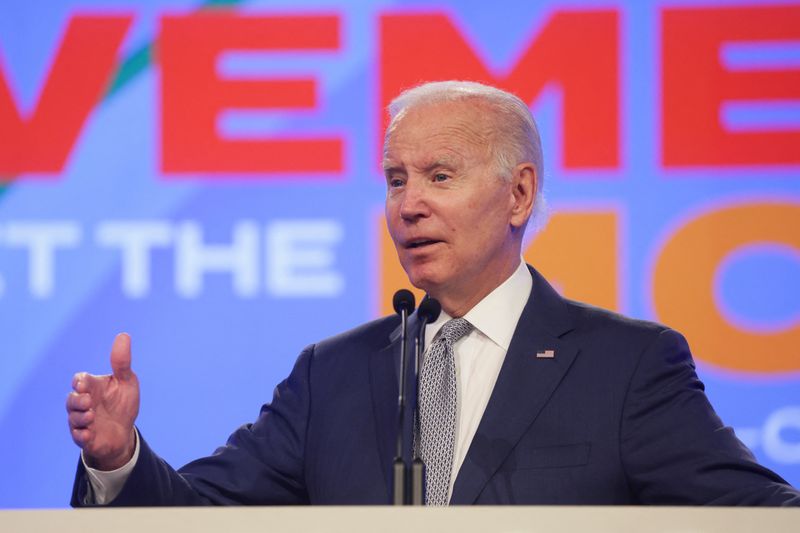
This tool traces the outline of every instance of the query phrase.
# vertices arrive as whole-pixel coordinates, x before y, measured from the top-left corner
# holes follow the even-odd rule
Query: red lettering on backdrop
[[[479,56],[447,16],[442,14],[387,14],[380,17],[381,101],[383,108],[401,91],[424,81],[452,79],[468,79],[492,84],[512,92],[531,104],[547,83],[558,84],[563,96],[563,165],[568,168],[602,167],[615,168],[619,163],[619,90],[618,15],[616,11],[587,11],[559,11],[553,14],[541,31],[521,54],[509,73],[494,72],[482,62]],[[382,133],[389,120],[384,119]]]
[[[13,98],[4,70],[0,64],[0,175],[7,179],[12,175],[29,172],[58,173],[62,170],[89,114],[101,98],[111,79],[119,48],[132,20],[132,16],[93,16],[84,15],[71,17],[33,111],[29,117],[22,117]]]
[[[800,131],[762,131],[730,132],[723,129],[720,119],[720,106],[724,101],[741,100],[800,99],[800,70],[725,71],[720,59],[720,48],[723,43],[740,41],[757,42],[800,40],[800,6],[777,6],[772,7],[738,7],[687,9],[665,9],[662,16],[663,36],[663,162],[665,166],[775,164],[800,163]]]
[[[341,139],[320,137],[252,139],[223,139],[216,128],[217,115],[224,109],[303,109],[316,107],[316,85],[313,78],[295,79],[220,79],[216,68],[218,57],[223,51],[268,51],[337,50],[340,46],[338,16],[278,16],[270,17],[240,16],[229,13],[205,13],[189,16],[166,16],[162,18],[160,49],[162,88],[162,168],[166,173],[215,172],[267,173],[274,172],[337,172],[343,168],[343,143]]]

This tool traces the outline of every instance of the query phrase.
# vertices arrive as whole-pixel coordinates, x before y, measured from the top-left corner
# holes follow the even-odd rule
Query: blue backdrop
[[[253,419],[304,346],[380,315],[391,290],[402,286],[388,257],[381,217],[385,188],[378,165],[383,103],[396,86],[430,78],[440,59],[464,79],[482,77],[469,56],[500,82],[530,101],[542,133],[552,223],[526,254],[579,263],[577,275],[545,260],[545,270],[567,293],[639,317],[663,321],[687,333],[710,396],[722,417],[768,466],[800,485],[800,84],[800,7],[797,3],[636,1],[502,2],[457,1],[407,2],[255,1],[247,2],[52,0],[45,6],[23,0],[0,3],[0,472],[0,507],[65,507],[79,453],[68,435],[64,405],[73,372],[106,373],[113,335],[126,330],[133,338],[133,366],[142,383],[141,430],[158,453],[175,466],[214,450],[238,426]],[[307,35],[267,38],[225,46],[229,37],[209,35],[224,47],[206,85],[189,60],[207,53],[164,20],[190,20],[198,11],[215,16],[321,24]],[[304,78],[313,88],[306,102],[260,103],[224,90],[226,82]],[[281,149],[274,168],[254,160],[252,169],[241,168],[259,148],[204,158],[225,143],[275,139],[334,140],[332,158],[323,157],[320,144]],[[409,47],[437,42],[425,29],[444,20],[472,52],[456,47],[405,56],[398,40],[407,30]],[[713,75],[677,42],[701,42],[720,32],[719,73]],[[698,124],[680,118],[686,90],[721,103],[711,124],[702,123],[706,100],[689,101]],[[216,102],[220,109],[212,129],[178,107],[182,100],[190,111]],[[581,14],[597,14],[598,47],[587,47],[595,33],[582,30]],[[786,78],[775,86],[766,78],[727,78],[725,72],[762,72]],[[275,100],[298,98],[309,85],[274,90]],[[576,52],[593,59],[579,69],[558,71]],[[696,286],[699,304],[683,316],[670,310],[685,304]],[[723,135],[752,134],[744,152]],[[720,23],[700,34],[691,25],[706,16]],[[593,72],[590,63],[601,56],[615,67]],[[210,145],[190,145],[201,131],[212,134]],[[521,66],[528,51],[544,73]],[[750,21],[761,34],[742,34],[741,21]],[[598,213],[610,226],[585,226]],[[571,120],[568,109],[590,110]],[[583,243],[599,251],[581,256]],[[694,64],[696,77],[681,74]]]

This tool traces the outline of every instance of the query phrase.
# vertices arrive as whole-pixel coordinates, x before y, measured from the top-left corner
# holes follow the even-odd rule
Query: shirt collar
[[[532,285],[532,278],[524,261],[520,260],[520,264],[511,276],[486,296],[468,312],[464,316],[476,329],[505,351],[508,349],[519,319],[531,293]],[[443,310],[436,321],[428,325],[425,332],[426,346],[430,344],[443,325],[452,318]]]

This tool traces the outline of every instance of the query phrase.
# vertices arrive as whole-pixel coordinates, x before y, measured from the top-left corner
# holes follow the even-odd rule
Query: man
[[[704,395],[684,339],[672,330],[562,299],[536,271],[525,266],[520,257],[524,230],[532,214],[541,211],[542,159],[538,131],[526,105],[513,95],[476,83],[442,82],[423,85],[401,95],[390,107],[392,118],[385,141],[384,164],[387,182],[386,219],[401,262],[412,283],[440,301],[444,313],[426,330],[427,346],[420,379],[419,450],[428,467],[427,500],[428,504],[691,504],[800,505],[800,494],[778,476],[757,464],[750,453],[717,418]],[[395,443],[395,407],[399,345],[398,318],[389,316],[308,347],[254,424],[242,427],[212,456],[190,463],[177,472],[157,457],[133,427],[138,410],[138,381],[131,369],[130,340],[124,333],[116,338],[111,352],[112,376],[76,375],[67,404],[72,438],[83,449],[72,504],[140,505],[346,503],[389,503],[389,471]]]

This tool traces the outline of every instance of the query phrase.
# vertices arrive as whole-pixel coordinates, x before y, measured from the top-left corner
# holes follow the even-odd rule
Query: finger
[[[78,390],[79,387],[83,388],[82,385],[88,375],[86,372],[80,372],[75,374],[74,374],[72,382],[72,388],[77,392],[83,392]]]
[[[91,441],[92,435],[92,431],[88,429],[71,428],[71,434],[72,438],[76,445],[83,448]]]
[[[68,416],[68,421],[71,429],[85,429],[89,427],[95,419],[95,412],[90,410],[91,411],[71,411]]]
[[[73,411],[87,411],[91,406],[91,394],[72,392],[67,395],[66,407],[68,412]]]
[[[91,394],[97,390],[98,385],[102,385],[108,378],[108,376],[97,376],[84,372],[82,372],[74,375],[72,386],[74,391],[80,394],[84,394],[86,393]]]
[[[130,336],[126,333],[120,333],[115,337],[111,352],[111,365],[114,376],[121,381],[128,381],[133,377],[133,373],[131,369],[131,343]]]

